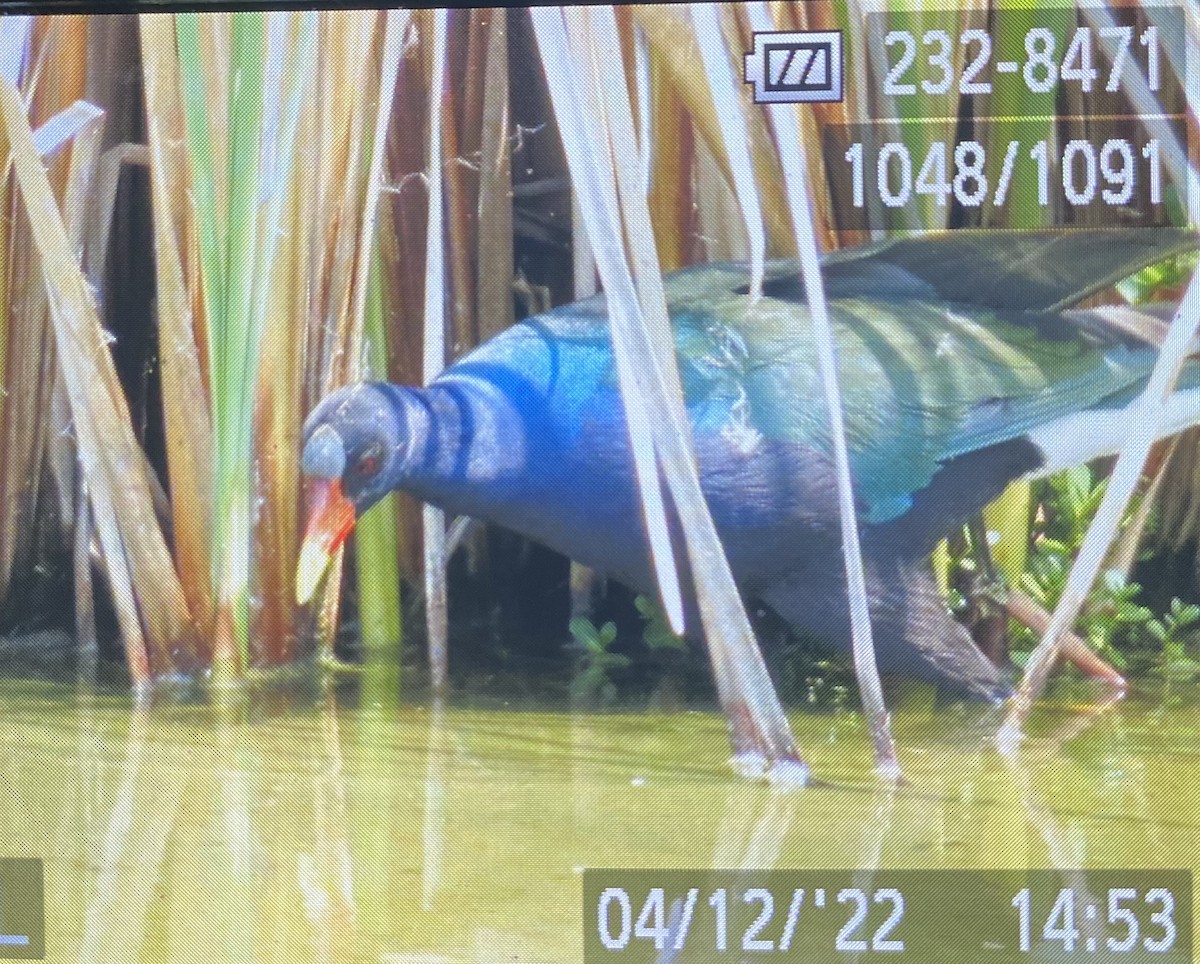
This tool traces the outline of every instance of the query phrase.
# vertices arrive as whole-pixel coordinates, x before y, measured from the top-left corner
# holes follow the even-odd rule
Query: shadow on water
[[[793,725],[825,786],[788,792],[736,780],[725,767],[727,744],[723,721],[708,711],[586,713],[503,705],[504,700],[402,703],[392,675],[298,679],[229,694],[182,689],[137,706],[118,688],[26,677],[0,680],[7,738],[1,751],[0,846],[5,854],[40,856],[46,864],[48,960],[98,962],[219,960],[226,961],[574,961],[581,955],[581,872],[587,867],[857,868],[861,887],[882,869],[1171,866],[1200,854],[1200,733],[1196,702],[1139,696],[1088,715],[1061,701],[1048,704],[1018,756],[1007,760],[991,748],[988,717],[917,696],[896,706],[895,725],[910,784],[895,789],[875,780],[858,713],[793,714]]]

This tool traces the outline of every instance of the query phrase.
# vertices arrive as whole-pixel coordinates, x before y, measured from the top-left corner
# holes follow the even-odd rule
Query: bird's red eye
[[[382,458],[382,447],[377,444],[373,444],[364,451],[354,463],[354,471],[357,476],[364,477],[375,474],[380,469]]]

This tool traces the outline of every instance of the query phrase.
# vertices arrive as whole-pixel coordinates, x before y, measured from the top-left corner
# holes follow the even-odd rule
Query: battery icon
[[[801,103],[840,102],[844,96],[843,39],[841,31],[779,32],[758,32],[754,34],[754,49],[744,56],[744,82],[753,85],[755,103]]]

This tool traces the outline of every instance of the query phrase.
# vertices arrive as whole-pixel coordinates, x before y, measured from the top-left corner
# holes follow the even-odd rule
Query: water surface
[[[48,961],[474,962],[579,960],[581,868],[595,866],[963,867],[1195,867],[1200,857],[1200,702],[1159,691],[1129,698],[1099,714],[1063,698],[1042,708],[1015,764],[990,749],[987,729],[998,722],[917,694],[898,705],[894,722],[909,785],[892,793],[873,778],[861,717],[852,711],[792,714],[796,734],[825,786],[789,793],[735,779],[725,765],[727,746],[722,719],[708,711],[582,713],[499,697],[422,706],[361,691],[358,680],[265,685],[248,696],[163,698],[139,710],[123,692],[70,683],[11,678],[0,682],[5,739],[0,749],[0,854],[45,860]]]

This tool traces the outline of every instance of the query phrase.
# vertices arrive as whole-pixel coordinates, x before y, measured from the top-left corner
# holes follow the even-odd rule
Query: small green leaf
[[[635,598],[635,606],[647,622],[643,632],[643,640],[650,650],[672,649],[681,650],[687,648],[684,639],[673,632],[661,610],[654,601],[642,594]]]

